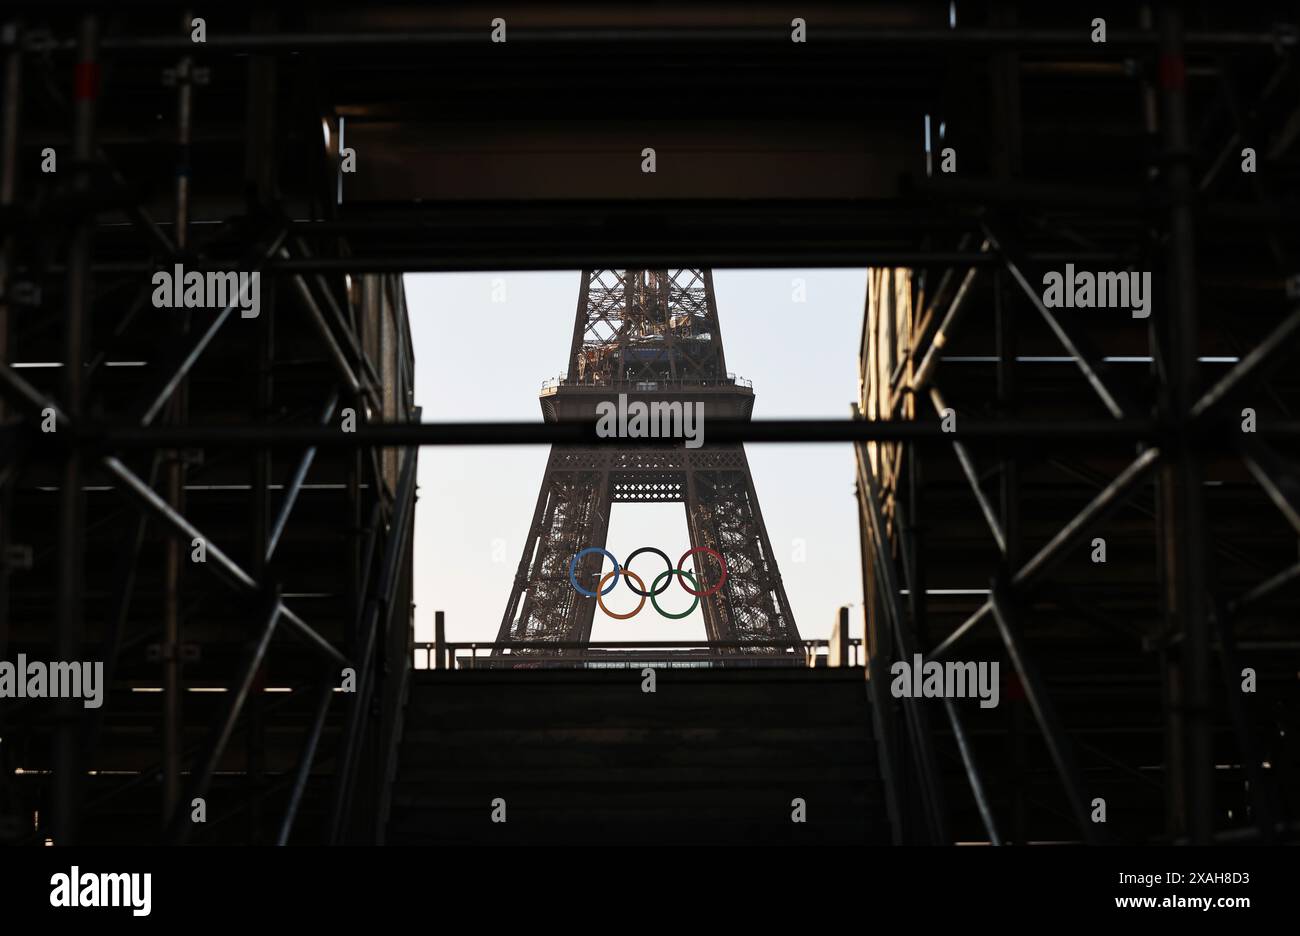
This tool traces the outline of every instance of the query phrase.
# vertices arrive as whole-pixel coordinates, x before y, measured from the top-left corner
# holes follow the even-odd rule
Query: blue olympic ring
[[[614,564],[614,577],[607,588],[599,592],[600,595],[607,595],[617,586],[621,571],[620,565],[613,554],[604,549],[596,547],[588,547],[577,553],[570,562],[569,573],[569,578],[575,589],[580,594],[587,597],[597,597],[597,592],[588,590],[580,586],[576,578],[575,570],[578,560],[587,554],[599,553],[610,559]]]

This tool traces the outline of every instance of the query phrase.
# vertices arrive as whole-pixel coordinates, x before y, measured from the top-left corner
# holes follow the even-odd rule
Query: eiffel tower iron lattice
[[[658,445],[621,443],[617,438],[596,446],[553,446],[529,531],[497,638],[498,646],[519,642],[590,642],[597,601],[575,590],[569,576],[571,559],[585,547],[605,547],[612,503],[683,502],[699,591],[710,590],[722,574],[716,560],[700,547],[718,552],[726,563],[726,580],[715,594],[700,599],[708,640],[722,642],[787,642],[793,648],[800,640],[764,522],[743,446],[706,444],[692,450],[679,441]],[[673,270],[584,270],[566,376],[543,387],[541,404],[546,421],[596,421],[597,405],[625,394],[630,403],[703,403],[704,419],[749,419],[753,408],[753,389],[726,369],[711,271],[696,269]],[[578,562],[577,579],[592,588],[603,558],[591,553]],[[723,651],[744,654],[786,653],[786,648],[769,645]]]

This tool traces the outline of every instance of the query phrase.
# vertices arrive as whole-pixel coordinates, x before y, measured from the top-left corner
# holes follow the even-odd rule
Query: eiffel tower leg
[[[727,563],[727,581],[716,594],[703,599],[707,626],[712,640],[799,640],[799,636],[776,565],[742,447],[711,448],[707,454],[693,454],[688,465],[687,510],[692,548],[706,547],[719,552]],[[712,586],[720,572],[707,553],[694,553],[695,573],[704,589]],[[782,648],[768,648],[762,652],[783,653]]]
[[[589,546],[604,548],[608,527],[610,489],[606,453],[553,449],[510,597],[499,631],[498,643],[507,644],[513,641],[586,641],[590,635],[596,602],[576,592],[569,579],[569,564],[575,554]],[[603,559],[598,554],[584,557],[577,570],[578,579],[592,589]]]
[[[747,457],[742,446],[739,455],[743,464],[749,502],[753,507],[754,519],[761,542],[760,544],[769,561],[768,576],[783,621],[788,622],[787,635],[793,640],[798,640],[799,636],[784,587],[779,568],[762,513],[760,501],[757,495]]]
[[[507,604],[499,629],[496,642],[500,644],[510,640],[512,624],[517,620],[520,603],[526,593],[529,580],[529,558],[535,554],[538,539],[544,529],[543,516],[549,500],[548,495],[554,458],[554,450],[549,454],[547,466],[540,489],[532,521],[529,528],[520,562],[517,569],[510,598]]]
[[[695,518],[698,512],[692,510],[692,506],[699,503],[694,471],[688,470],[686,481],[686,498],[684,503],[690,544],[692,551],[703,546],[718,549],[714,541],[704,542],[703,537],[707,534]],[[719,641],[729,639],[723,620],[730,620],[730,616],[723,618],[718,612],[718,603],[712,598],[701,598],[701,608],[705,622],[707,641]],[[698,584],[695,590],[704,591],[711,587],[700,578],[701,570],[698,558],[701,554],[697,553],[692,558],[697,560],[694,571]]]
[[[594,516],[590,517],[587,545],[603,549],[606,547],[612,503],[612,496],[609,470],[604,470],[600,476],[599,493],[596,498]],[[586,644],[590,642],[597,603],[595,599],[580,596],[576,606],[576,625],[569,639]],[[585,570],[595,577],[604,559],[598,553],[584,557]],[[595,584],[588,587],[595,591],[600,586],[598,577]],[[574,655],[580,655],[581,651],[577,651]],[[620,575],[619,584],[623,581]]]

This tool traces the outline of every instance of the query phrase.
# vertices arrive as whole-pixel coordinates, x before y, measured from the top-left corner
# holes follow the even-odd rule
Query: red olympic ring
[[[695,553],[706,553],[716,558],[722,570],[722,574],[718,583],[709,590],[701,591],[696,591],[686,586],[684,582],[680,583],[682,588],[688,593],[696,597],[708,597],[714,595],[722,588],[726,581],[728,572],[726,563],[718,552],[707,547],[696,547],[683,554],[677,565],[677,571],[682,572],[684,563],[688,557]]]

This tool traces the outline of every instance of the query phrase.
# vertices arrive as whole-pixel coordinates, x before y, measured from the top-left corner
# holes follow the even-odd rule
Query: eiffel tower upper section
[[[703,269],[650,270],[604,270],[584,270],[566,376],[547,384],[540,399],[547,421],[593,420],[596,402],[609,399],[611,391],[660,400],[681,396],[704,401],[708,418],[747,419],[752,414],[753,392],[748,383],[727,372],[711,272]]]

